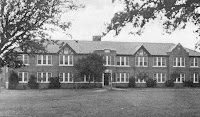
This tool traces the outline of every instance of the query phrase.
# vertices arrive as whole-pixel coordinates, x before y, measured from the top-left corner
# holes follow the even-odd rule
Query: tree
[[[13,71],[10,72],[9,81],[9,87],[7,88],[12,89],[16,89],[16,88],[18,85],[19,81],[17,73]]]
[[[137,79],[140,79],[140,81],[145,80],[143,81],[147,81],[147,80],[149,76],[148,77],[147,73],[143,72],[139,72],[138,76],[137,74]]]
[[[104,35],[108,33],[113,30],[114,30],[116,35],[118,35],[123,28],[125,26],[128,24],[132,24],[133,28],[137,28],[139,29],[135,32],[131,32],[131,33],[140,35],[141,34],[142,34],[144,28],[147,23],[153,20],[158,19],[164,20],[163,25],[163,27],[167,33],[170,33],[177,29],[183,29],[185,28],[187,23],[191,22],[198,27],[197,28],[195,32],[199,34],[200,36],[200,22],[199,18],[200,14],[200,1],[198,0],[123,0],[124,6],[124,10],[116,13],[112,19],[110,24],[108,24],[107,29],[107,30],[104,34]],[[115,1],[117,0],[112,0]]]
[[[39,85],[37,82],[37,78],[33,75],[31,75],[29,81],[28,82],[28,86],[32,89],[38,89]]]
[[[56,26],[61,29],[65,31],[72,24],[69,22],[61,22],[61,17],[64,12],[75,9],[80,6],[75,5],[72,0],[0,0],[0,67],[6,66],[11,67],[21,67],[22,63],[17,58],[18,54],[15,49],[17,49],[29,54],[39,52],[46,52],[45,46],[50,43],[56,43],[56,41],[50,41],[48,33],[49,30],[54,31],[55,27],[51,28],[52,26]]]
[[[95,81],[100,81],[102,73],[104,73],[104,72],[106,68],[104,65],[105,61],[102,56],[98,55],[99,54],[91,53],[93,54],[88,54],[86,57],[79,59],[78,60],[74,66],[77,71],[80,77],[80,75],[83,75],[94,76],[94,81],[97,82]],[[93,77],[90,77],[89,81],[89,85],[90,85],[90,81],[91,81]],[[77,78],[79,77],[74,77]]]

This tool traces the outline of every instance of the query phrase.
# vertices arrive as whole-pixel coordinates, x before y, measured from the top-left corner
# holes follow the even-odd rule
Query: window
[[[144,80],[145,79],[141,80],[137,78],[136,81],[136,83],[146,83],[146,81]]]
[[[37,64],[40,65],[52,65],[52,55],[37,55]]]
[[[19,60],[20,60],[24,63],[22,64],[28,65],[29,63],[29,56],[27,54],[23,54],[19,56]]]
[[[183,82],[185,79],[185,74],[181,73],[180,74],[178,78],[177,77],[175,83],[183,83]]]
[[[115,56],[105,56],[104,58],[106,62],[106,64],[104,65],[109,66],[114,65],[114,60],[115,62],[114,57]]]
[[[117,65],[122,66],[128,66],[129,64],[129,57],[117,57]]]
[[[73,65],[73,55],[60,55],[59,58],[59,65]]]
[[[198,58],[190,58],[190,66],[193,67],[198,67]]]
[[[153,60],[153,66],[160,67],[166,67],[166,58],[164,57],[154,57]]]
[[[68,82],[73,82],[73,73],[59,73],[60,82],[64,82],[65,84],[65,82],[70,83]]]
[[[185,58],[181,57],[174,57],[173,60],[173,67],[185,67]]]
[[[28,81],[28,72],[18,72],[18,76],[20,84],[21,83],[27,83]]]
[[[50,81],[50,77],[52,77],[52,73],[48,72],[38,72],[37,75],[37,80],[38,82],[47,83]]]
[[[135,63],[137,67],[147,67],[148,65],[148,57],[136,57]]]
[[[128,83],[129,81],[129,73],[116,73],[116,80],[115,81],[119,83]]]
[[[155,73],[153,76],[155,80],[156,78],[157,83],[165,83],[166,79],[166,74],[162,73]]]
[[[195,74],[191,74],[191,75],[190,78],[191,76],[191,81],[194,83],[199,83],[199,78],[197,73],[193,73]]]

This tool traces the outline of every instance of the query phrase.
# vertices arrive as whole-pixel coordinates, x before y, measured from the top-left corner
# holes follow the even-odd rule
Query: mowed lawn
[[[200,117],[200,89],[196,88],[173,89],[151,88],[140,89],[139,87],[135,89],[131,89],[110,91],[105,89],[86,89],[72,90],[68,89],[50,90],[1,90],[0,95],[0,116],[27,117],[91,117]]]

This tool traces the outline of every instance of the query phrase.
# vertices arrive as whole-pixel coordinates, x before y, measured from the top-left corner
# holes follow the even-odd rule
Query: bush
[[[152,79],[153,78],[148,78],[146,82],[147,87],[156,87],[156,80]]]
[[[31,75],[29,80],[28,85],[31,89],[38,89],[39,85],[37,82],[37,78],[33,75]]]
[[[131,76],[129,80],[129,82],[128,87],[132,88],[135,87],[135,77],[133,76]]]
[[[191,81],[184,81],[183,84],[183,86],[188,87],[194,87],[194,83]]]
[[[48,88],[51,89],[59,89],[61,87],[60,82],[58,77],[51,77],[50,79],[50,83]]]
[[[12,71],[11,72],[9,78],[9,84],[8,88],[11,89],[16,89],[16,87],[17,87],[19,83],[18,74],[16,72]]]
[[[169,79],[171,80],[167,80],[165,83],[166,87],[174,87],[175,86],[174,81],[175,80]]]

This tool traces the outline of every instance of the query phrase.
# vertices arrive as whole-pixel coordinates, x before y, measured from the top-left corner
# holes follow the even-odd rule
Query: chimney
[[[101,36],[99,35],[95,35],[97,36],[93,36],[93,41],[101,41]]]

